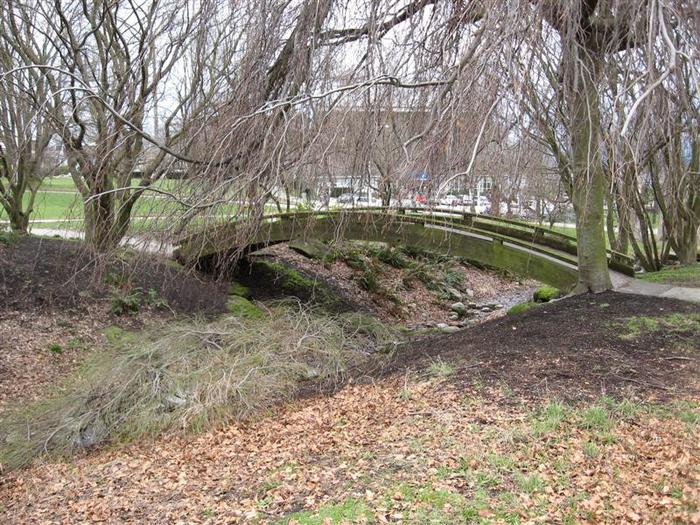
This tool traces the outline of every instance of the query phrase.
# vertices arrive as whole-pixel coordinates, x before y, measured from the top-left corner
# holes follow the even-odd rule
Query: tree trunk
[[[116,193],[104,193],[112,189],[112,183],[109,177],[105,177],[102,184],[93,184],[91,195],[100,195],[84,204],[85,228],[85,241],[94,250],[100,252],[109,250],[117,246],[120,240],[119,234],[116,222]]]
[[[677,237],[677,247],[676,254],[681,265],[691,265],[697,263],[698,253],[698,230],[699,224],[695,214],[691,214],[693,215],[684,226],[682,236]],[[700,210],[700,200],[699,198],[697,206]],[[700,213],[696,216],[700,219]]]
[[[11,230],[15,233],[25,234],[28,233],[29,213],[25,213],[20,210],[14,210],[9,214],[10,224]]]
[[[606,191],[606,180],[600,154],[600,122],[598,84],[598,73],[600,69],[601,59],[592,52],[574,46],[574,50],[568,50],[568,56],[565,60],[568,102],[571,121],[570,127],[572,155],[572,200],[576,213],[579,277],[575,293],[598,293],[612,288],[607,261],[604,216],[604,207]]]

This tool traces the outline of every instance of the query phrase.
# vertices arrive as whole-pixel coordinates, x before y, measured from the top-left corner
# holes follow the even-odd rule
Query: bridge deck
[[[416,210],[377,208],[356,209],[319,212],[303,212],[267,216],[261,221],[239,221],[229,223],[188,236],[179,243],[176,255],[182,263],[195,264],[215,258],[225,261],[244,253],[271,244],[297,239],[312,238],[332,241],[343,238],[348,239],[416,245],[530,276],[563,289],[571,288],[577,281],[576,239],[562,233],[508,219],[441,210]],[[610,268],[627,275],[634,275],[631,258],[609,250],[608,255]]]

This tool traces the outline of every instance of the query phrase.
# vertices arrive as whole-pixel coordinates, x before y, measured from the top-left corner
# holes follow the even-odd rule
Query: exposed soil
[[[1,243],[0,260],[0,310],[31,311],[38,309],[61,310],[67,308],[77,308],[91,306],[94,300],[107,298],[116,291],[128,292],[139,289],[145,292],[152,289],[167,302],[170,309],[180,313],[215,313],[225,311],[227,285],[209,280],[191,272],[186,273],[168,262],[154,259],[152,255],[143,255],[130,251],[121,251],[117,258],[113,255],[100,257],[86,250],[81,242],[28,236],[23,236]]]
[[[384,373],[401,373],[407,369],[422,369],[438,359],[455,365],[456,373],[449,379],[469,389],[483,385],[500,385],[509,388],[517,397],[532,398],[558,397],[574,401],[594,398],[604,395],[664,399],[676,396],[700,396],[700,320],[694,329],[677,331],[661,327],[657,330],[643,330],[634,337],[629,337],[628,319],[645,316],[656,317],[678,313],[699,315],[700,309],[696,304],[667,299],[607,292],[602,294],[575,296],[541,306],[519,315],[507,316],[457,333],[428,337],[408,344],[398,353],[394,362]]]

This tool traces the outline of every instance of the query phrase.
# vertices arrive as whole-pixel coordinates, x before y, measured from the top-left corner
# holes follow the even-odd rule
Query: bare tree
[[[167,152],[181,146],[184,124],[196,121],[198,106],[207,103],[209,83],[218,81],[209,77],[212,37],[203,21],[215,15],[220,4],[213,2],[190,2],[185,5],[175,1],[88,3],[76,1],[47,3],[35,0],[10,0],[2,10],[2,37],[20,58],[21,71],[38,71],[50,88],[45,100],[37,100],[36,112],[44,112],[61,140],[74,181],[84,200],[86,240],[96,249],[105,249],[115,245],[127,231],[134,206],[144,191],[168,171],[163,164]],[[162,119],[150,135],[146,133],[147,119],[161,102]],[[145,138],[151,138],[157,132],[163,147],[147,152]],[[133,172],[139,172],[141,179],[137,187],[131,186]],[[163,101],[165,85],[170,85],[171,98]],[[31,31],[37,36],[29,39],[21,37]],[[47,64],[46,53],[55,60]]]
[[[38,189],[44,177],[56,167],[47,154],[53,133],[51,126],[44,113],[36,111],[36,106],[50,104],[47,83],[38,70],[25,70],[13,74],[9,72],[16,66],[18,55],[5,41],[0,40],[0,203],[9,217],[11,230],[26,234]],[[37,37],[30,28],[26,28],[21,38],[30,39]],[[45,48],[40,51],[44,60],[49,62]]]

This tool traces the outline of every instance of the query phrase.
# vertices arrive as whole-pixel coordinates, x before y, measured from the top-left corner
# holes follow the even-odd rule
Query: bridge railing
[[[556,252],[563,252],[573,256],[577,255],[576,237],[540,226],[517,220],[438,207],[434,208],[390,207],[367,206],[324,210],[306,210],[273,214],[262,217],[263,222],[272,222],[280,220],[304,220],[312,217],[321,218],[364,213],[389,214],[431,223],[438,226],[458,226],[482,234],[489,234],[501,242],[514,242],[519,245],[536,249],[543,246],[556,251],[544,253],[562,259]],[[607,249],[610,268],[632,276],[634,259],[627,255]],[[181,241],[181,245],[193,240],[196,236],[189,236]]]

